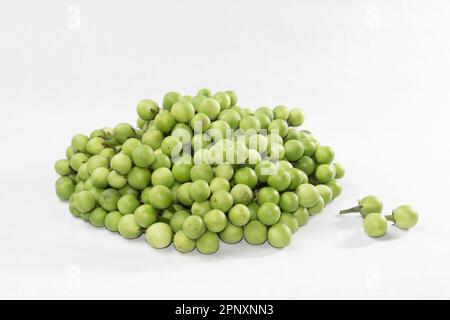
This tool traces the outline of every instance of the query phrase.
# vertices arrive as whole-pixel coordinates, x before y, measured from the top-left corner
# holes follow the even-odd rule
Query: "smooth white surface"
[[[0,298],[139,298],[152,299],[195,298],[300,299],[323,298],[450,298],[450,213],[448,207],[449,177],[449,122],[450,44],[448,38],[450,6],[447,1],[199,1],[2,1],[0,5],[0,134],[1,140],[0,173],[1,226],[0,237]],[[205,86],[215,90],[235,89],[241,105],[252,107],[281,104],[303,107],[308,117],[304,128],[310,128],[321,141],[334,147],[338,159],[347,169],[343,195],[295,235],[291,246],[283,250],[245,245],[225,246],[214,256],[182,255],[171,249],[158,251],[150,248],[143,240],[127,241],[105,230],[97,230],[72,216],[54,194],[53,161],[62,157],[73,134],[124,121],[135,122],[135,102],[147,97],[160,101],[165,91],[176,90],[190,95]],[[387,210],[403,203],[412,204],[421,213],[419,225],[408,233],[391,228],[387,237],[376,241],[365,236],[358,216],[338,217],[335,212],[367,194],[377,194],[383,199]]]

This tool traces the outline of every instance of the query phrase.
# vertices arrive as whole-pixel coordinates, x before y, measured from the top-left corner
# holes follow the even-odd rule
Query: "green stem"
[[[357,205],[359,206],[356,206],[348,209],[342,210],[338,213],[340,214],[344,214],[356,212],[360,212],[360,211],[362,207],[362,206]]]
[[[395,220],[393,215],[385,215],[385,218],[389,221],[391,221],[395,223]]]

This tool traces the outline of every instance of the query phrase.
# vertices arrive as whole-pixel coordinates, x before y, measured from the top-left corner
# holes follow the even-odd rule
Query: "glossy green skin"
[[[248,186],[252,189],[255,188],[256,185],[258,181],[258,178],[254,170],[250,168],[246,167],[237,170],[234,176],[235,183],[238,184],[244,184]]]
[[[162,210],[168,208],[172,203],[173,197],[172,199],[172,194],[171,190],[167,187],[162,185],[152,187],[149,193],[149,199],[150,205],[156,209]]]
[[[156,170],[163,167],[171,169],[172,163],[169,157],[166,155],[162,153],[159,154],[155,155],[155,159],[151,167],[153,171],[157,171]]]
[[[297,194],[294,192],[284,192],[281,196],[279,205],[280,205],[281,210],[285,212],[291,213],[297,210],[299,206],[299,202]]]
[[[301,138],[300,141],[304,147],[304,155],[307,156],[313,156],[315,153],[317,148],[317,144],[310,138]]]
[[[176,212],[175,212],[171,218],[170,221],[170,225],[172,229],[173,232],[176,233],[181,230],[182,230],[184,222],[191,214],[188,212],[184,210],[180,210]]]
[[[141,142],[146,145],[148,145],[154,150],[155,150],[161,147],[162,141],[164,137],[162,133],[160,131],[156,130],[148,130],[142,137]]]
[[[178,162],[173,165],[172,169],[172,173],[177,182],[183,183],[191,181],[190,173],[193,165],[189,163]]]
[[[189,191],[190,185],[193,184],[189,182],[180,185],[177,191],[177,198],[179,202],[185,206],[191,206],[194,202],[190,196]]]
[[[258,119],[254,116],[246,116],[240,120],[239,128],[243,133],[250,134],[250,132],[257,133],[261,130],[261,126]]]
[[[257,199],[260,206],[265,203],[273,203],[277,205],[279,204],[280,200],[280,195],[278,191],[274,188],[270,187],[262,187],[258,192]]]
[[[340,179],[344,177],[345,175],[345,168],[340,164],[339,163],[335,163],[334,165],[336,173],[335,179],[336,177],[336,179]]]
[[[61,159],[63,160],[58,160],[55,164],[54,168],[57,173],[62,176],[66,176],[72,173],[73,172],[71,167],[70,166],[70,161],[65,159]]]
[[[63,201],[65,201],[69,200],[69,199],[75,191],[75,186],[72,181],[64,181],[56,184],[55,189],[56,187],[56,193],[59,199]]]
[[[88,191],[82,191],[77,194],[75,198],[75,205],[78,211],[83,214],[92,211],[96,206],[96,200],[94,194]]]
[[[309,220],[309,213],[307,209],[302,207],[299,207],[293,214],[297,220],[299,226],[303,226],[306,225]]]
[[[209,231],[207,231],[197,240],[196,245],[196,247],[199,252],[203,254],[208,254],[206,255],[212,254],[218,251],[220,243],[220,240],[217,234]]]
[[[273,225],[279,221],[281,214],[280,208],[276,205],[272,203],[265,203],[260,206],[260,207],[257,212],[258,220],[264,224],[268,226]]]
[[[234,204],[248,204],[252,201],[253,197],[253,193],[251,189],[247,185],[243,184],[237,184],[231,189],[230,193],[233,199]]]
[[[197,106],[196,110],[197,112],[206,114],[210,119],[212,121],[214,121],[217,117],[221,110],[221,106],[220,106],[219,102],[214,99],[210,98],[206,98],[201,101],[200,102]]]
[[[291,181],[291,177],[287,171],[283,169],[279,169],[275,174],[269,176],[267,182],[269,186],[274,188],[278,191],[283,191],[289,188]]]
[[[234,244],[238,243],[243,239],[244,235],[244,230],[242,227],[238,227],[231,223],[228,223],[226,227],[223,231],[219,233],[219,238],[224,242],[228,244]]]
[[[208,183],[213,179],[214,175],[214,173],[212,167],[206,164],[195,164],[192,168],[190,174],[192,181],[200,180],[204,180]]]
[[[86,152],[86,147],[88,140],[89,142],[89,137],[83,134],[77,134],[72,138],[71,143],[72,150],[76,153],[82,153]]]
[[[218,141],[226,138],[227,134],[227,131],[231,129],[229,125],[225,121],[219,120],[215,120],[217,121],[212,122],[209,131],[208,129],[208,134],[212,135],[211,136],[211,140],[214,141]]]
[[[105,220],[107,215],[107,211],[102,208],[95,208],[91,213],[89,217],[89,221],[93,226],[98,227],[104,227],[105,225]]]
[[[87,162],[87,169],[89,174],[92,175],[95,169],[99,168],[100,167],[109,168],[109,166],[110,162],[108,158],[102,155],[93,155]]]
[[[155,156],[153,150],[150,146],[145,144],[142,144],[138,146],[133,150],[131,159],[136,166],[143,168],[148,168],[155,160]]]
[[[161,110],[158,114],[155,119],[155,125],[158,130],[162,132],[161,133],[165,134],[171,131],[176,124],[176,120],[170,112],[166,110]]]
[[[288,127],[287,122],[281,119],[276,119],[272,121],[271,121],[268,127],[268,132],[271,133],[278,134],[282,137],[284,137],[287,135],[288,131]]]
[[[332,191],[333,195],[333,199],[339,196],[342,192],[342,188],[340,184],[335,181],[332,181],[326,184]]]
[[[109,172],[107,179],[108,183],[111,187],[116,189],[120,189],[126,186],[127,184],[127,178],[121,175],[117,172],[113,170],[114,171]]]
[[[197,201],[201,202],[207,200],[210,196],[210,188],[208,183],[202,180],[196,180],[190,185],[189,190],[190,197],[195,201]]]
[[[310,175],[311,174],[315,171],[316,165],[315,161],[309,156],[304,156],[298,160],[296,164],[296,168],[303,171],[306,175]]]
[[[284,137],[284,141],[295,140],[300,140],[300,134],[298,130],[294,128],[289,127],[291,128],[288,128],[288,132],[285,138]]]
[[[272,162],[265,160],[263,160],[263,161],[255,166],[255,171],[257,175],[258,179],[258,181],[262,183],[266,183],[270,175],[276,172],[276,168],[274,164]]]
[[[113,211],[108,213],[105,219],[105,226],[109,231],[114,232],[118,232],[118,226],[119,222],[122,217],[122,215],[120,212],[116,211]]]
[[[141,236],[143,232],[143,231],[139,225],[135,222],[135,219],[133,214],[127,214],[123,216],[122,217],[118,224],[118,232],[119,232],[121,236],[127,239],[135,239]]]
[[[173,159],[175,157],[179,155],[182,150],[182,145],[181,141],[177,138],[173,136],[169,136],[164,139],[163,140],[161,146],[161,151],[166,155]]]
[[[225,214],[221,211],[217,209],[213,209],[205,214],[203,218],[205,224],[207,229],[212,232],[218,233],[224,230],[227,225],[227,218]]]
[[[260,113],[265,115],[271,120],[269,121],[273,121],[275,118],[274,114],[271,108],[267,107],[260,107],[255,110],[255,115]]]
[[[174,213],[169,210],[165,209],[161,214],[159,219],[162,223],[163,222],[167,224],[170,224],[170,222],[173,217]]]
[[[82,164],[81,164],[78,170],[77,174],[77,178],[81,179],[79,180],[85,181],[90,178],[90,175],[87,169],[87,165],[88,164],[84,163]]]
[[[320,194],[320,195],[324,201],[325,204],[329,204],[333,199],[333,193],[331,189],[331,188],[326,185],[321,184],[316,186]]]
[[[118,207],[117,206],[119,200],[121,196],[120,192],[115,189],[109,189],[102,191],[102,192],[99,196],[98,201],[100,206],[109,212],[114,211],[116,211]]]
[[[107,168],[101,167],[95,169],[91,176],[91,180],[94,187],[99,188],[106,188],[108,185],[108,176],[110,171]]]
[[[230,100],[230,107],[235,106],[237,103],[238,99],[237,95],[234,91],[230,90],[228,90],[224,92],[229,96]]]
[[[151,181],[153,186],[162,185],[171,188],[175,182],[175,179],[171,170],[167,168],[163,167],[159,168],[151,174]]]
[[[289,228],[289,227],[282,223],[278,223],[269,228],[268,235],[268,240],[270,245],[276,248],[283,248],[289,245],[291,241],[292,237],[292,234]]]
[[[244,231],[244,237],[246,241],[250,244],[255,245],[259,245],[265,243],[267,240],[267,228],[264,224],[259,221],[252,221],[246,225]]]
[[[77,153],[73,155],[70,160],[70,165],[73,170],[78,171],[82,164],[87,162],[89,159],[89,158],[86,154],[82,153]]]
[[[137,105],[137,113],[140,118],[147,121],[153,120],[158,113],[159,111],[159,107],[155,101],[149,99],[145,99],[140,101]]]
[[[132,162],[131,158],[126,155],[122,153],[119,153],[112,158],[110,164],[112,169],[122,175],[127,175],[130,171],[132,167]]]
[[[103,138],[97,137],[93,137],[95,138],[91,138],[86,145],[86,152],[92,155],[98,154],[104,150],[105,148],[105,141]]]
[[[180,93],[174,92],[169,92],[165,94],[163,98],[163,102],[162,104],[164,108],[170,111],[171,109],[174,104],[182,99],[182,95]]]
[[[396,226],[400,228],[401,229],[407,230],[413,227],[417,224],[419,218],[418,214],[411,206],[407,205],[403,205],[396,208],[393,212],[393,218]]]
[[[260,128],[263,129],[267,130],[269,125],[271,121],[269,117],[266,114],[262,113],[255,113],[254,115],[258,120],[260,124]]]
[[[121,196],[127,195],[131,195],[138,199],[140,195],[140,192],[134,189],[129,185],[127,185],[118,191],[123,195]]]
[[[257,216],[257,212],[259,208],[259,206],[257,202],[251,202],[248,206],[248,207],[250,214],[250,221],[253,221],[258,219]]]
[[[304,150],[303,144],[300,141],[296,140],[289,140],[284,144],[285,154],[286,158],[290,161],[296,161],[300,159],[303,156]]]
[[[69,146],[66,150],[66,157],[70,162],[70,160],[75,153],[74,147],[73,149],[72,146]]]
[[[324,164],[330,164],[333,162],[335,154],[331,147],[327,146],[320,146],[316,149],[315,154],[315,158],[317,162],[317,163]]]
[[[195,114],[195,110],[193,106],[189,101],[185,100],[180,100],[173,105],[170,111],[172,115],[178,123],[187,123],[191,121]]]
[[[144,168],[134,167],[133,167],[129,173],[127,177],[128,183],[131,187],[137,190],[143,190],[150,184],[151,174],[149,170]],[[171,171],[169,170],[170,175],[171,175]],[[173,180],[172,180],[172,186],[173,184]]]
[[[135,210],[139,207],[139,201],[134,195],[128,194],[124,194],[119,200],[117,204],[118,210],[121,214],[125,215],[129,214],[133,214]]]
[[[211,124],[211,121],[207,115],[202,113],[197,113],[192,119],[189,124],[196,134],[201,133],[205,133],[209,128]],[[194,147],[194,149],[197,148],[198,150],[199,146],[203,146],[203,143],[198,143],[202,141],[197,139],[198,144],[192,143]]]
[[[233,207],[229,210],[228,217],[229,219],[232,224],[238,227],[241,227],[247,224],[250,220],[251,215],[249,210],[248,207],[242,204],[238,204]]]
[[[176,138],[177,139],[184,145],[186,145],[190,143],[194,133],[192,129],[188,124],[178,123],[174,128],[171,133],[171,136]]]
[[[212,208],[222,210],[220,211],[226,212],[225,213],[229,211],[233,205],[234,201],[233,196],[228,192],[224,190],[219,190],[212,194],[212,195],[210,199],[210,203]]]
[[[289,109],[286,106],[282,105],[278,105],[273,109],[273,113],[276,120],[277,119],[288,120],[290,113]]]
[[[142,191],[140,196],[141,202],[145,203],[143,204],[147,204],[151,203],[149,201],[150,192],[152,187],[148,187],[146,188]]]
[[[366,216],[365,217],[363,223],[364,230],[365,232],[368,236],[376,238],[384,236],[387,232],[388,223],[387,222],[386,218],[379,213],[371,213]]]
[[[204,222],[201,217],[193,215],[191,215],[184,221],[183,226],[183,230],[187,237],[193,240],[196,240],[200,238],[206,231],[206,226]]]
[[[246,139],[246,144],[248,148],[256,150],[261,153],[267,150],[268,144],[269,144],[267,139],[264,135],[260,134],[254,134],[256,135],[252,135]]]
[[[310,208],[314,206],[319,202],[320,198],[320,194],[316,187],[310,184],[303,184],[298,187],[296,191],[299,201],[299,205],[306,208]]]
[[[212,207],[211,206],[210,201],[204,201],[200,202],[195,202],[192,204],[191,211],[192,214],[195,215],[202,217],[208,212],[211,211]]]
[[[281,215],[280,220],[279,222],[286,225],[289,229],[290,229],[291,233],[295,233],[298,229],[299,226],[297,218],[291,213],[289,213],[283,212]]]
[[[231,109],[227,109],[222,111],[221,111],[218,116],[218,119],[221,120],[225,121],[232,129],[237,129],[239,126],[241,119],[241,117],[237,111]]]
[[[319,213],[324,209],[325,205],[325,203],[321,196],[320,198],[319,196],[319,201],[312,207],[308,208],[308,211],[310,215],[314,215]]]
[[[185,231],[179,230],[175,235],[173,239],[174,246],[176,250],[182,253],[186,253],[190,252],[194,250],[196,246],[196,241],[189,239],[184,232]]]
[[[288,123],[290,126],[297,127],[302,125],[304,121],[304,113],[302,109],[297,108],[291,110],[288,119]]]
[[[167,224],[162,222],[158,222],[151,225],[146,231],[145,237],[148,244],[150,244],[153,248],[160,249],[168,247],[172,242],[172,232],[171,227]]]
[[[123,144],[128,138],[133,137],[135,133],[134,130],[131,125],[124,123],[120,124],[118,124],[113,130],[113,135],[119,144]]]
[[[370,195],[365,197],[358,201],[358,206],[361,206],[360,207],[359,211],[364,217],[371,213],[381,213],[383,210],[383,204],[381,200],[377,197],[373,195]]]
[[[139,206],[134,212],[135,220],[137,224],[141,227],[146,229],[147,228],[157,221],[158,216],[157,212],[154,208],[147,204],[146,204]]]
[[[211,97],[212,95],[212,94],[210,90],[206,88],[204,88],[200,89],[197,93],[197,96]]]
[[[321,164],[316,168],[315,175],[316,179],[321,183],[327,183],[332,181],[335,177],[336,173],[335,169],[333,165],[325,164]]]
[[[303,183],[308,181],[305,181],[304,179],[305,175],[303,172],[296,168],[288,168],[290,169],[286,169],[286,170],[289,174],[291,178],[290,184],[289,185],[288,190],[296,190],[297,187]]]
[[[231,99],[229,95],[225,92],[218,92],[214,95],[214,99],[219,102],[220,105],[222,110],[227,109],[231,107]]]
[[[89,219],[91,214],[89,211],[88,213],[84,213],[80,214],[81,221],[82,220],[86,222],[89,222]]]
[[[211,193],[213,193],[219,190],[231,191],[230,190],[230,184],[228,180],[222,177],[216,177],[212,179],[210,183],[210,187]]]

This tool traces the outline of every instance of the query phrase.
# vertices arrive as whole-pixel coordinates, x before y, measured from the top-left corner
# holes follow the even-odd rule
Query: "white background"
[[[449,1],[355,1],[200,1],[24,1],[2,0],[0,4],[0,213],[0,298],[140,298],[144,299],[201,298],[296,299],[327,298],[450,298],[450,213],[447,205],[449,188],[449,157],[450,7]],[[53,161],[62,157],[73,134],[136,119],[135,104],[144,97],[160,101],[165,91],[174,90],[187,94],[195,93],[201,86],[217,90],[235,89],[239,95],[240,105],[247,107],[282,104],[302,107],[308,117],[304,127],[312,130],[322,143],[332,145],[347,170],[343,195],[294,235],[292,245],[282,250],[247,245],[223,246],[215,256],[181,255],[172,248],[159,251],[150,248],[144,240],[128,241],[105,230],[98,230],[70,215],[66,203],[59,202],[54,193]],[[420,222],[412,231],[402,232],[392,227],[385,238],[374,240],[364,235],[359,216],[337,217],[338,209],[354,205],[357,199],[368,194],[378,194],[385,202],[386,212],[403,203],[412,204],[420,213]]]

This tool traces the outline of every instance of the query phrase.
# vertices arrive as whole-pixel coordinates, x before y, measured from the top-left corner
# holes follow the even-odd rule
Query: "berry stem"
[[[355,212],[360,212],[360,209],[363,207],[361,206],[356,206],[348,209],[342,210],[338,213],[341,214],[345,214]]]
[[[393,215],[385,215],[385,218],[389,221],[391,221],[395,223],[395,220]]]

